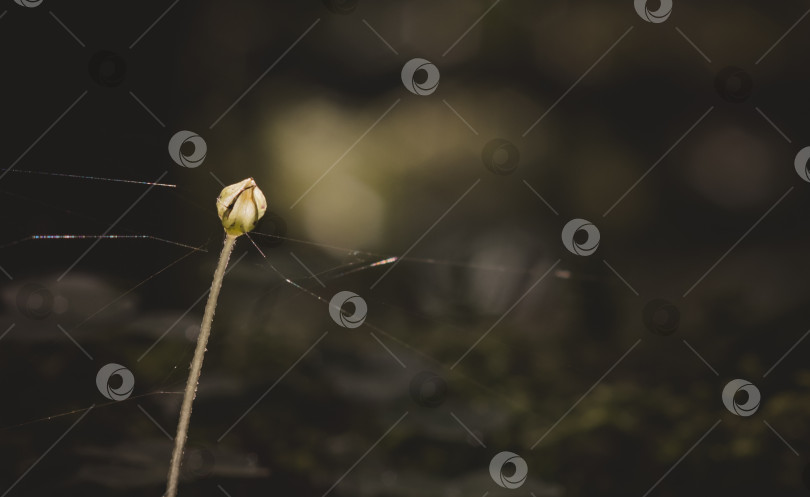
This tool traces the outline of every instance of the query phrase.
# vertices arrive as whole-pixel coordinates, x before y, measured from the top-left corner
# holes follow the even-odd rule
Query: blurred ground
[[[10,495],[160,495],[164,488],[179,402],[221,238],[213,201],[224,183],[253,176],[267,195],[270,211],[252,241],[240,239],[223,289],[191,422],[183,495],[524,495],[547,496],[728,494],[806,496],[810,372],[805,368],[808,295],[808,185],[793,169],[809,109],[804,51],[810,35],[804,2],[675,2],[671,16],[662,23],[645,22],[629,2],[594,1],[150,2],[128,6],[86,1],[63,4],[46,1],[32,9],[9,2],[0,7],[4,65],[0,166],[16,169],[0,178],[0,200],[7,224],[0,241],[0,265],[9,273],[0,288],[0,367],[6,407],[0,413],[0,490]],[[332,322],[325,301],[343,289],[358,293],[369,304],[365,325],[351,330]],[[99,368],[110,362],[126,366],[136,378],[132,396],[120,402],[104,399],[94,381]],[[166,152],[170,137],[188,129],[205,139],[208,154],[199,168],[180,168]],[[738,417],[723,406],[721,392],[735,377],[751,381],[763,396],[756,414]],[[602,237],[595,254],[578,257],[560,242],[564,225],[577,217],[593,222]],[[506,450],[525,459],[529,477],[519,489],[500,488],[488,473],[491,459]],[[400,69],[414,57],[435,63],[441,77],[434,93],[420,96],[406,90]],[[102,240],[66,273],[93,240],[25,240],[32,235],[101,234],[121,216],[109,234],[143,234],[205,249],[207,253],[150,239]],[[155,187],[131,208],[147,186],[17,172],[25,170],[148,181],[176,184],[177,188]],[[370,267],[372,263],[408,253],[402,261]],[[269,264],[304,289],[285,282]]]

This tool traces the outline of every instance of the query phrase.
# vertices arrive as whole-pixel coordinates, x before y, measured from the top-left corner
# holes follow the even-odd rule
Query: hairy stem
[[[236,236],[228,234],[225,238],[224,244],[214,276],[207,302],[190,369],[189,377],[184,392],[172,456],[165,497],[175,497],[177,493],[179,473],[191,415],[193,401],[196,395],[197,388],[207,344],[211,329],[218,298],[230,256],[236,241]]]

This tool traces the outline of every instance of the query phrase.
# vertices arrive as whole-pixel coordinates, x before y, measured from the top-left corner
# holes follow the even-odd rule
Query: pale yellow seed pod
[[[217,200],[217,211],[227,235],[238,236],[251,231],[266,212],[267,204],[265,196],[251,177],[240,182],[224,187]]]

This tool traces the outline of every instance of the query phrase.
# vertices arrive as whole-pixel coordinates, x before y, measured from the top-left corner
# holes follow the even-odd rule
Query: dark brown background
[[[794,157],[807,143],[809,19],[803,19],[765,58],[760,57],[808,10],[805,1],[677,1],[666,23],[646,23],[628,1],[501,1],[445,56],[447,49],[494,3],[489,1],[231,2],[46,2],[29,10],[6,0],[0,7],[2,168],[152,181],[162,173],[177,189],[155,188],[109,233],[146,234],[209,250],[190,254],[86,322],[87,317],[189,251],[154,240],[102,240],[63,280],[55,281],[92,242],[88,240],[26,240],[31,235],[102,234],[143,192],[146,186],[9,172],[0,182],[4,226],[0,264],[14,280],[3,277],[1,332],[16,324],[0,341],[0,383],[5,400],[0,414],[0,491],[4,492],[92,405],[96,405],[7,495],[161,495],[172,445],[147,415],[173,435],[180,395],[182,389],[203,302],[179,319],[208,286],[222,238],[213,201],[221,188],[210,172],[228,184],[253,175],[267,196],[272,213],[256,230],[296,240],[253,237],[277,269],[326,301],[340,290],[354,290],[369,303],[368,326],[344,330],[330,320],[325,303],[280,280],[247,239],[238,241],[235,257],[248,253],[226,278],[191,423],[191,462],[180,495],[323,495],[406,411],[408,415],[331,491],[331,495],[644,495],[704,434],[709,433],[648,495],[807,495],[801,476],[809,454],[807,342],[801,341],[770,374],[769,370],[808,330],[808,185],[793,170]],[[95,388],[95,372],[110,361],[127,366],[136,378],[135,394],[121,403],[109,403]],[[559,238],[563,225],[572,218],[587,218],[599,228],[602,242],[594,255],[580,258],[566,251]],[[489,460],[504,449],[518,453],[529,465],[529,480],[518,490],[500,489],[488,475]],[[738,418],[723,408],[720,391],[734,377],[752,381],[763,395],[757,414]],[[166,145],[176,131],[199,132],[209,151],[201,167],[186,170],[171,162]],[[399,69],[415,56],[437,65],[442,76],[436,93],[421,97],[405,91]],[[482,150],[495,137],[511,141],[521,156],[513,174],[495,175],[483,165]],[[666,337],[651,332],[641,320],[645,304],[664,298],[681,313],[677,330]],[[127,72],[115,85],[99,84],[87,65],[102,49],[114,53]],[[473,183],[473,188],[377,286],[369,288],[390,265],[343,274],[388,256],[402,255]],[[734,65],[754,84],[751,92],[717,91],[717,75]],[[541,281],[456,368],[449,369],[559,258],[559,272]],[[25,312],[31,288],[44,288],[57,302],[39,317]],[[216,441],[325,332],[329,332],[221,442]],[[396,102],[394,108],[291,210],[294,201]],[[413,394],[425,370],[438,376],[447,392]],[[778,205],[684,298],[684,293],[792,187]],[[661,157],[658,165],[605,217],[604,212]],[[27,153],[28,147],[86,90],[84,97]],[[315,272],[325,271],[322,287],[294,260],[291,251]],[[572,85],[632,26],[632,30],[571,90]],[[524,138],[523,133],[569,89],[569,93]],[[311,26],[311,30],[264,77],[259,77]],[[61,325],[93,357],[90,361],[56,326]],[[138,358],[177,320],[178,324],[139,362]],[[380,339],[406,365],[403,369],[369,333]],[[582,397],[541,443],[530,447]],[[256,85],[221,120],[215,121],[256,81]],[[476,434],[486,449],[467,434],[454,415]],[[524,180],[546,199],[558,216],[530,191]],[[131,48],[132,43],[171,6],[167,13]],[[668,151],[712,107],[705,119]]]

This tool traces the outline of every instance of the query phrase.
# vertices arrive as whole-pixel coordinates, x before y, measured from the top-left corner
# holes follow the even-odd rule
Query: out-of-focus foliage
[[[445,51],[491,6],[490,1],[360,1],[352,14],[335,14],[319,2],[182,2],[127,55],[132,75],[122,93],[86,96],[88,125],[58,132],[29,165],[55,163],[54,171],[153,179],[168,167],[177,191],[154,191],[121,225],[122,229],[205,246],[119,299],[140,281],[183,256],[185,249],[146,242],[104,242],[66,279],[53,283],[84,247],[27,242],[0,253],[16,278],[3,286],[0,332],[17,323],[0,343],[6,402],[1,419],[2,482],[13,483],[81,414],[17,425],[94,405],[92,412],[19,484],[16,495],[62,492],[151,495],[161,491],[171,451],[171,436],[203,304],[189,308],[208,287],[221,235],[213,201],[222,186],[251,175],[268,197],[268,214],[251,236],[268,260],[246,239],[239,241],[233,260],[247,253],[226,277],[189,430],[192,462],[180,495],[252,495],[321,495],[339,481],[330,495],[391,496],[534,495],[538,496],[642,495],[689,452],[649,495],[801,495],[810,405],[805,341],[771,369],[808,329],[807,188],[792,168],[807,113],[805,56],[809,29],[801,22],[760,64],[754,63],[807,9],[801,2],[677,3],[667,23],[644,23],[629,2],[501,1],[449,51]],[[69,195],[61,182],[9,177],[4,203],[30,205],[30,223],[10,229],[13,234],[100,232],[140,193],[117,186],[80,183]],[[174,129],[194,129],[206,139],[209,153],[202,167],[180,171],[166,158],[165,145]],[[107,402],[94,387],[96,371],[109,361],[127,366],[136,375],[136,394],[122,403]],[[407,92],[400,81],[400,67],[413,57],[427,58],[442,72],[438,91],[424,98]],[[364,327],[346,330],[330,320],[326,302],[340,290],[354,290],[370,308]],[[724,384],[735,378],[749,379],[762,393],[762,406],[751,418],[732,415],[720,401]],[[602,240],[595,255],[578,258],[560,244],[560,229],[573,217],[596,223]],[[489,461],[500,451],[514,451],[528,462],[529,480],[518,490],[501,489],[489,476]],[[734,64],[753,78],[755,91],[742,103],[729,103],[714,90],[716,74]],[[643,321],[644,306],[656,297],[671,301],[681,313],[677,331],[667,336],[650,333]],[[493,138],[509,140],[520,152],[518,167],[511,175],[495,175],[481,162],[482,149]],[[18,295],[29,282],[41,282],[62,304],[42,320],[21,314]],[[126,93],[137,93],[168,125],[162,131]],[[65,8],[64,18],[78,33],[100,33]],[[317,18],[321,20],[264,77],[260,77]],[[792,186],[796,187],[736,246],[741,237]],[[405,261],[369,268],[371,263],[409,251]],[[126,21],[139,33],[156,15]],[[209,126],[252,84],[256,85],[213,127]],[[71,343],[57,323],[89,352],[91,361]],[[771,117],[793,142],[787,142],[760,114]],[[605,216],[605,212],[643,175],[643,180]],[[320,285],[295,258],[320,277]],[[630,28],[620,43],[593,65]]]

